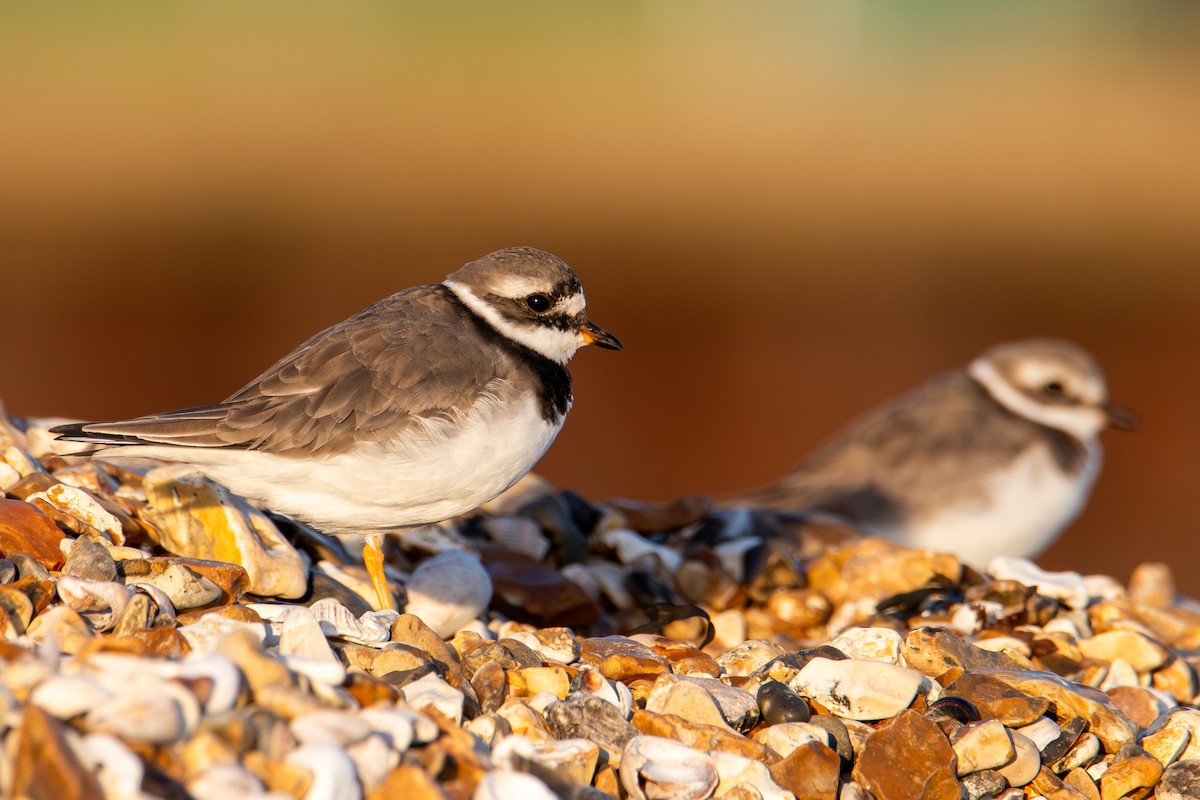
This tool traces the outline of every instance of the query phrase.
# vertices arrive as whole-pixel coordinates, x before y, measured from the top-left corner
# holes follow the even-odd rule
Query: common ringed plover
[[[1109,402],[1104,376],[1096,363],[1082,348],[1060,340],[1032,339],[994,346],[963,369],[941,375],[899,399],[859,419],[776,484],[735,500],[740,505],[829,516],[871,533],[920,548],[953,553],[980,569],[996,555],[1037,556],[1082,509],[1099,471],[1103,455],[1098,435],[1107,426],[1130,429],[1134,417]]]
[[[619,340],[586,319],[584,292],[574,272],[559,258],[534,248],[503,249],[467,264],[439,284],[419,285],[388,297],[309,339],[224,402],[120,421],[61,425],[53,429],[59,439],[102,445],[94,454],[151,458],[189,463],[229,489],[274,511],[299,519],[326,533],[369,533],[363,556],[382,607],[393,607],[382,569],[381,532],[435,522],[470,511],[511,487],[535,465],[559,432],[572,403],[572,380],[565,364],[586,343],[620,351]]]

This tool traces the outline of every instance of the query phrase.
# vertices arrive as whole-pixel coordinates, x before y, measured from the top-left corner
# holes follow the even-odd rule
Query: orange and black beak
[[[602,348],[614,350],[623,350],[623,345],[615,336],[596,325],[590,321],[585,320],[580,327],[580,332],[586,344],[594,344]]]
[[[1101,408],[1105,414],[1108,425],[1115,428],[1123,430],[1131,430],[1137,427],[1138,421],[1137,417],[1130,411],[1120,406],[1110,403],[1105,403]]]

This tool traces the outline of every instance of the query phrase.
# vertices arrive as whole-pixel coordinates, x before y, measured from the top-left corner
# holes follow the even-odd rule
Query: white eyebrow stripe
[[[496,294],[506,297],[515,298],[539,292],[544,290],[542,283],[534,279],[518,275],[507,275],[493,287]]]

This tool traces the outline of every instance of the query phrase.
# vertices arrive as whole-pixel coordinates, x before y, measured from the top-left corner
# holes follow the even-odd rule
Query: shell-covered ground
[[[590,501],[531,477],[471,517],[389,535],[385,550],[401,613],[379,610],[355,546],[265,514],[183,466],[118,463],[52,455],[44,425],[0,416],[0,713],[0,791],[17,798],[606,798],[1094,798],[1200,798],[1199,605],[1175,595],[1167,565],[1138,565],[1128,587],[1108,577],[1044,572],[1020,559],[998,559],[981,575],[948,555],[912,550],[828,525],[716,508],[700,497],[662,506]]]

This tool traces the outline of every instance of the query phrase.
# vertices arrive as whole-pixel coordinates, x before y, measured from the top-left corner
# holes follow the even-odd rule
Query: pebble
[[[269,518],[221,486],[210,481],[193,468],[185,465],[173,465],[153,469],[146,474],[144,484],[147,507],[143,515],[161,534],[163,547],[177,555],[238,564],[246,570],[251,592],[258,595],[291,598],[302,597],[307,590],[307,567],[300,555],[287,541]]]
[[[1165,769],[1155,793],[1158,800],[1193,800],[1200,795],[1200,761],[1180,761]]]
[[[789,687],[799,695],[811,698],[840,716],[857,720],[879,720],[892,717],[910,705],[925,680],[918,671],[880,662],[848,659],[842,660],[816,658],[807,663],[790,682]]]
[[[961,776],[986,770],[992,770],[1010,763],[1016,755],[1011,733],[999,720],[988,720],[960,727],[950,738],[954,752],[958,759],[957,774]]]
[[[143,474],[117,464],[31,457],[23,432],[0,417],[0,461],[17,475],[0,513],[0,731],[9,731],[0,763],[0,784],[11,795],[152,797],[166,785],[199,798],[363,797],[674,796],[749,798],[1135,798],[1196,797],[1200,720],[1193,653],[1200,649],[1200,606],[1177,594],[1167,566],[1136,568],[1128,590],[1105,577],[1035,571],[1028,562],[1003,562],[982,579],[945,554],[926,553],[819,525],[711,510],[706,504],[596,506],[537,482],[534,493],[487,517],[429,526],[392,537],[411,613],[371,611],[357,558],[307,532],[302,547],[326,560],[313,567],[278,535],[275,523],[183,468]],[[712,616],[717,638],[701,647],[704,623],[696,615],[636,634],[651,603]],[[219,521],[198,519],[162,495],[168,489],[216,501]],[[277,589],[261,591],[263,575],[286,578]]]
[[[875,795],[893,800],[937,800],[961,797],[962,787],[955,774],[953,749],[936,724],[914,711],[903,710],[869,738],[853,769],[853,778]]]

